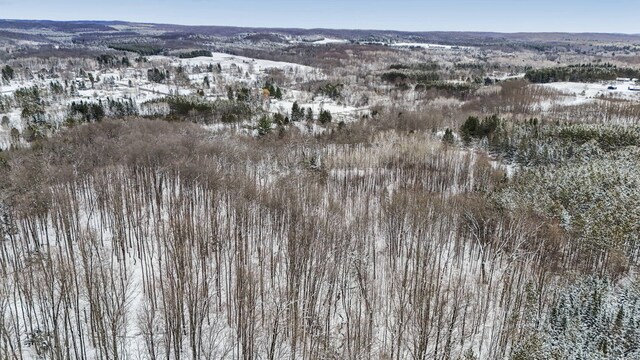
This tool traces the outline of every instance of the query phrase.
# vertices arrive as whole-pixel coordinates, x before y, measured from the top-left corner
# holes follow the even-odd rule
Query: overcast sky
[[[402,0],[392,1],[370,0],[326,0],[322,1],[290,0],[181,0],[0,0],[0,18],[13,19],[82,20],[116,20],[197,25],[218,25],[270,27],[413,30],[418,31],[486,31],[509,32],[591,32],[640,33],[640,0]]]

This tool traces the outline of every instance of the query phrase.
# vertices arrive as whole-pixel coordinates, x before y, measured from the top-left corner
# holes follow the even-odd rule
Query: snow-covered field
[[[436,44],[422,43],[421,43],[399,42],[401,43],[396,43],[390,44],[390,46],[397,47],[405,47],[431,49],[445,49],[449,50],[456,49],[468,49],[469,47],[456,46]]]
[[[525,77],[525,73],[519,73],[515,74],[509,73],[497,73],[488,74],[489,78],[496,81],[502,81],[518,79],[522,79]]]
[[[349,40],[342,39],[323,36],[319,35],[317,36],[313,36],[297,37],[289,38],[288,41],[291,44],[297,44],[318,45],[341,44],[349,43]]]
[[[540,85],[549,88],[574,96],[578,99],[592,99],[602,97],[611,97],[630,100],[640,101],[640,91],[630,90],[637,86],[635,82],[627,81],[609,81],[611,82],[591,83],[565,82],[557,82]],[[609,89],[609,87],[613,87],[616,89]]]
[[[253,73],[261,72],[267,69],[273,68],[285,70],[286,69],[297,69],[301,71],[307,71],[312,72],[317,70],[311,67],[293,63],[281,62],[250,58],[241,56],[237,56],[224,53],[212,53],[211,57],[202,57],[188,58],[184,59],[159,55],[147,57],[152,62],[168,62],[175,66],[180,65],[203,66],[220,64],[225,69],[235,66],[240,67],[244,70]]]
[[[354,121],[370,113],[369,107],[363,107],[357,108],[352,106],[342,105],[338,105],[334,100],[322,98],[307,102],[298,102],[298,105],[304,109],[311,108],[316,119],[321,110],[326,110],[331,112],[334,122],[344,121],[346,123]],[[268,110],[273,113],[281,113],[286,114],[290,112],[294,102],[293,100],[272,100]]]
[[[0,95],[6,95],[11,96],[17,90],[21,88],[28,87],[30,87],[37,84],[37,81],[28,80],[26,81],[19,81],[21,82],[15,81],[7,85],[2,85],[1,81],[0,83]]]
[[[320,45],[331,44],[344,44],[349,42],[348,40],[340,39],[324,38],[324,39],[312,42],[312,44]]]

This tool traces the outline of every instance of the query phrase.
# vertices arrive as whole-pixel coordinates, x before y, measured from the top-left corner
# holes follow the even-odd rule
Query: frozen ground
[[[402,43],[397,43],[391,44],[391,46],[396,47],[416,47],[428,49],[449,49],[447,50],[456,49],[465,49],[469,47],[454,46],[448,45],[433,44],[423,43],[418,43],[400,42]]]
[[[592,99],[602,97],[611,97],[630,100],[640,101],[640,91],[629,90],[631,88],[636,87],[635,82],[627,81],[611,81],[609,82],[593,83],[561,82],[551,83],[540,85],[546,87],[574,96],[578,99]],[[616,88],[614,89],[607,89],[611,86]]]
[[[287,69],[294,69],[311,72],[316,71],[316,69],[311,67],[293,63],[281,62],[250,58],[241,56],[237,56],[224,53],[212,53],[212,57],[199,57],[183,59],[158,55],[148,57],[149,61],[154,62],[168,62],[175,66],[182,65],[200,66],[215,65],[220,64],[224,70],[233,66],[240,67],[244,70],[250,73],[262,72],[267,69],[275,68],[284,70]]]
[[[332,121],[337,123],[343,121],[346,123],[354,121],[370,113],[369,107],[356,107],[337,104],[334,100],[321,98],[313,101],[305,102],[298,101],[298,105],[304,109],[310,108],[313,110],[314,118],[317,119],[321,110],[326,110],[331,112],[333,120]],[[289,114],[295,100],[272,100],[268,110],[272,113],[276,113]]]
[[[345,44],[350,42],[344,39],[330,38],[323,37],[319,36],[320,37],[316,37],[302,40],[298,39],[294,39],[289,41],[290,44],[325,45],[332,44]]]
[[[640,102],[640,91],[631,90],[636,86],[634,82],[628,81],[612,81],[610,82],[589,83],[567,82],[560,82],[544,84],[535,84],[529,86],[537,86],[558,91],[560,94],[550,99],[540,101],[536,106],[537,110],[543,112],[549,111],[558,106],[575,106],[587,104],[593,104],[605,100],[628,101],[633,103]],[[610,90],[609,86],[615,88]]]
[[[502,81],[518,79],[522,79],[525,77],[525,73],[511,74],[513,73],[501,73],[495,72],[493,73],[488,75],[489,78],[496,81]]]
[[[347,40],[342,39],[338,39],[324,38],[324,39],[312,42],[312,44],[316,44],[320,45],[327,44],[342,44],[350,42]]]

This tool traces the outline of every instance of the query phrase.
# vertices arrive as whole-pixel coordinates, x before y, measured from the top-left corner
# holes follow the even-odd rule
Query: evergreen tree
[[[263,115],[259,121],[257,127],[258,133],[261,137],[271,132],[273,123],[269,115]]]
[[[91,83],[92,90],[94,88],[95,80],[95,79],[92,73],[89,73],[88,76],[88,78]]]
[[[332,121],[332,116],[329,110],[321,110],[319,117],[319,121],[323,124],[324,124],[328,123]]]
[[[473,137],[477,137],[480,132],[480,121],[477,117],[473,116],[469,116],[465,122],[460,128],[460,132],[465,143],[469,143]]]
[[[273,122],[277,124],[278,125],[285,125],[289,123],[288,118],[279,113],[277,113],[273,115]]]
[[[158,83],[162,83],[167,77],[167,76],[166,72],[162,71],[161,70],[154,67],[154,68],[148,70],[147,73],[147,77],[149,81]]]
[[[454,144],[454,138],[453,133],[451,129],[447,128],[443,137],[442,140],[445,144]]]
[[[291,113],[291,120],[294,121],[299,121],[303,119],[304,115],[304,110],[298,105],[297,101],[293,103]]]
[[[16,128],[15,127],[11,129],[10,134],[12,143],[16,143],[19,141],[20,135],[20,131]]]
[[[14,75],[15,75],[14,71],[12,67],[8,65],[7,65],[1,70],[2,78],[3,80],[7,82],[8,82],[14,79]]]
[[[237,101],[242,102],[248,102],[251,98],[251,94],[249,89],[245,87],[242,87],[238,92],[237,90],[236,95]]]
[[[274,86],[269,82],[267,82],[263,89],[265,89],[269,92],[270,96],[271,96],[275,97],[276,93],[276,90]]]

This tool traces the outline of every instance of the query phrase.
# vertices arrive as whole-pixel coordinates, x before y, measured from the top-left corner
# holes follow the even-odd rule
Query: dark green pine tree
[[[262,116],[259,122],[257,128],[259,136],[263,136],[271,132],[273,123],[270,116],[266,115],[263,115],[265,116]]]
[[[321,110],[319,117],[320,122],[324,124],[328,123],[332,121],[332,116],[329,110]]]
[[[8,65],[7,65],[1,70],[2,78],[2,79],[8,82],[14,79],[14,75],[15,75],[14,71],[12,67]]]
[[[291,113],[291,120],[294,121],[299,121],[303,119],[304,115],[304,110],[298,105],[297,101],[293,103]]]
[[[454,145],[454,138],[453,133],[451,129],[447,128],[445,131],[445,133],[442,139],[443,143],[452,145],[453,143]]]

